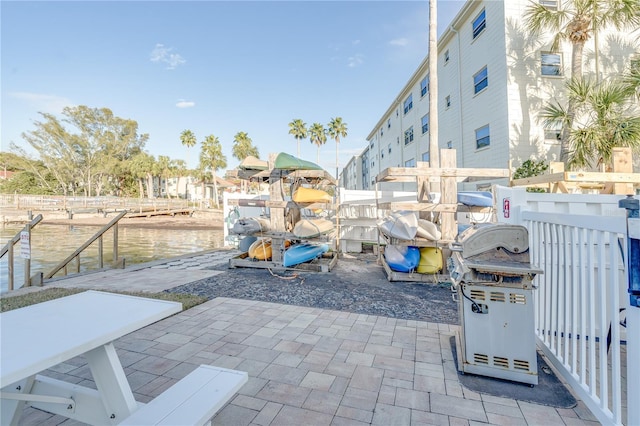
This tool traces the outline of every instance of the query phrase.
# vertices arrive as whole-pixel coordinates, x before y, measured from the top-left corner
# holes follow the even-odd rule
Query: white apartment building
[[[563,44],[558,51],[551,51],[552,37],[534,35],[526,30],[523,15],[530,0],[469,0],[446,29],[438,41],[438,85],[439,147],[456,149],[458,167],[472,168],[477,167],[506,168],[511,164],[513,170],[527,159],[557,161],[560,147],[559,141],[560,129],[545,128],[538,116],[544,105],[560,93],[571,70],[571,44]],[[362,166],[356,189],[373,189],[377,173],[389,167],[410,167],[429,159],[429,90],[428,57],[425,58],[405,86],[388,107],[367,137],[368,145],[360,156]],[[621,74],[637,50],[633,46],[639,35],[608,31],[598,33],[599,74],[601,78]],[[583,76],[595,76],[596,66],[594,36],[584,47]],[[538,0],[547,7],[557,7],[557,2],[552,0]],[[409,189],[405,186],[392,189]],[[466,189],[476,189],[468,184]]]

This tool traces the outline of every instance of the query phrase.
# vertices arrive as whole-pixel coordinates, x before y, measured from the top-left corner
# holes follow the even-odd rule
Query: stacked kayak
[[[270,223],[267,218],[257,217],[243,217],[245,218],[240,218],[235,222],[230,230],[233,233],[242,235],[243,234],[247,234],[245,235],[261,232],[266,232],[270,230]]]
[[[487,207],[493,207],[493,193],[486,191],[462,191],[457,193],[458,203],[460,203],[468,206]]]
[[[292,155],[284,153],[279,153],[275,160],[274,167],[275,169],[290,170],[323,170],[320,166],[312,162],[300,159]]]
[[[439,248],[431,247],[424,247],[419,249],[420,253],[420,259],[417,267],[415,272],[426,274],[433,274],[437,273],[442,270],[443,266],[443,259],[442,252]]]
[[[261,260],[270,260],[272,257],[272,243],[271,238],[262,238],[257,240],[251,244],[248,250],[248,257],[252,259]],[[291,241],[285,240],[285,247],[289,247]]]
[[[290,246],[285,252],[283,258],[283,267],[290,267],[306,262],[310,261],[321,256],[328,251],[329,247],[327,243],[321,244],[301,243]]]
[[[417,267],[420,261],[420,251],[418,247],[411,246],[387,245],[384,251],[384,256],[387,263],[392,270],[406,273],[413,272]]]
[[[332,221],[322,218],[315,218],[313,219],[303,219],[297,222],[292,231],[293,235],[299,238],[311,238],[316,237],[329,232],[334,229],[334,225]]]
[[[292,196],[292,200],[299,203],[329,202],[333,201],[332,200],[332,196],[325,191],[301,186],[294,190]]]
[[[413,211],[400,211],[395,212],[379,221],[378,226],[379,230],[384,234],[389,237],[406,240],[412,240],[417,237],[424,238],[431,241],[438,241],[441,237],[441,233],[436,224],[427,220],[418,218],[418,213]]]

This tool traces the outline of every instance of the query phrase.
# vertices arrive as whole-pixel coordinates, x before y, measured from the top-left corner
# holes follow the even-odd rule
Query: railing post
[[[631,425],[640,424],[640,381],[632,378],[640,378],[640,247],[640,201],[630,196],[619,201],[619,207],[627,209],[627,252],[628,290],[629,296],[626,310],[627,342],[627,424]]]

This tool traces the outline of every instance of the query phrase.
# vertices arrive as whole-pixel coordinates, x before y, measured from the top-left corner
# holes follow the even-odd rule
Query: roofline
[[[379,128],[384,125],[384,121],[392,112],[395,107],[410,93],[410,89],[413,85],[428,67],[428,61],[429,55],[427,54],[402,90],[397,96],[376,124],[366,139],[367,141],[371,140]],[[455,35],[457,31],[452,31],[452,27],[454,30],[460,27],[460,23],[471,13],[469,12],[477,7],[476,1],[472,0],[467,0],[461,9],[438,40],[437,44],[438,54],[443,46]]]

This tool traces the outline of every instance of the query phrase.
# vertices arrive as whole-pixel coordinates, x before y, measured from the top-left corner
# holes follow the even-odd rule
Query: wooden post
[[[457,204],[457,183],[455,175],[454,176],[441,177],[440,187],[441,195],[441,203],[446,204]],[[440,212],[441,231],[443,240],[454,240],[457,234],[457,225],[455,213],[451,212]],[[451,169],[456,168],[456,150],[450,149],[441,149],[440,158],[441,169]]]
[[[612,150],[613,152],[612,165],[614,173],[633,173],[633,158],[632,149],[628,147],[617,147]],[[634,188],[632,183],[617,183],[613,185],[613,193],[621,195],[630,195],[634,194]]]
[[[269,156],[269,168],[270,172],[269,181],[269,189],[270,201],[284,201],[283,194],[283,185],[281,171],[273,168],[277,154],[271,153]],[[270,207],[270,225],[272,231],[279,231],[283,232],[286,231],[285,226],[284,208],[278,207]]]

